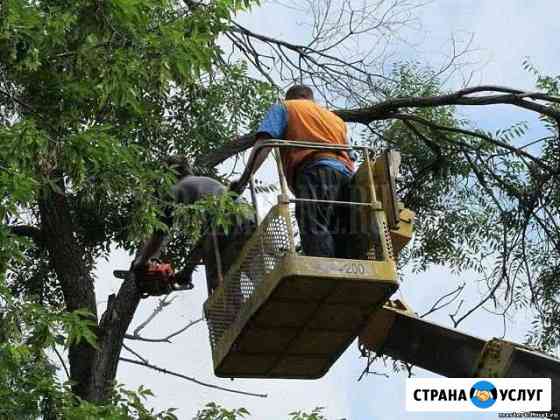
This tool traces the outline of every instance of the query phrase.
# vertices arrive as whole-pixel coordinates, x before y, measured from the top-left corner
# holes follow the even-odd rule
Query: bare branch
[[[193,326],[203,321],[203,317],[198,319],[190,322],[185,326],[178,330],[162,338],[149,338],[143,337],[135,333],[131,335],[126,333],[125,338],[127,339],[154,343],[158,343],[162,342],[171,343],[171,339],[181,334]]]
[[[330,48],[319,50],[317,50],[309,46],[291,43],[264,35],[256,33],[234,22],[231,31],[239,33],[251,38],[253,38],[264,42],[270,45],[271,44],[279,46],[296,53],[300,56],[317,64],[319,63],[313,58],[313,55],[331,60],[333,62],[370,77],[376,77],[385,80],[394,82],[395,81],[381,74],[373,74],[364,69],[350,63],[338,57],[325,53]],[[288,57],[284,54],[285,58],[291,61]],[[295,68],[300,66],[294,65]]]
[[[138,365],[143,366],[161,373],[166,374],[184,379],[202,386],[227,392],[248,396],[264,398],[267,398],[267,394],[252,393],[210,384],[182,374],[168,370],[146,362],[134,360],[122,357],[118,360],[129,363]]]
[[[418,116],[408,114],[396,113],[391,116],[396,119],[409,120],[415,121],[425,125],[433,129],[446,131],[478,138],[496,146],[507,150],[519,156],[525,157],[531,160],[548,172],[553,173],[559,173],[560,168],[554,169],[550,167],[540,159],[534,156],[522,149],[512,146],[509,144],[493,138],[480,132],[463,129],[452,127],[445,127]],[[474,147],[462,143],[462,145],[472,149]]]
[[[532,155],[524,150],[527,146],[517,148],[499,140],[488,136],[480,132],[451,127],[444,127],[416,115],[398,112],[403,109],[461,105],[476,106],[499,104],[508,104],[535,112],[554,119],[560,127],[560,113],[554,107],[524,100],[523,98],[545,101],[556,104],[560,102],[560,98],[537,92],[526,92],[512,88],[497,86],[479,86],[463,89],[447,95],[416,97],[393,98],[382,101],[366,108],[336,110],[332,111],[347,122],[361,123],[366,125],[374,121],[396,119],[415,121],[436,130],[442,130],[475,137],[520,156],[530,159],[547,171],[560,174],[560,168],[552,168],[542,162],[542,160]],[[200,166],[215,166],[232,156],[248,149],[253,145],[255,140],[253,134],[249,134],[237,138],[210,153],[196,163]],[[472,97],[470,95],[483,92],[496,92],[504,94]]]
[[[137,328],[133,332],[133,336],[138,336],[141,331],[159,314],[168,306],[172,303],[176,296],[170,298],[170,295],[166,295],[160,299],[158,304],[150,316],[143,322],[139,324]]]
[[[123,348],[125,349],[135,356],[141,361],[145,363],[148,363],[148,360],[143,357],[138,353],[134,350],[125,344],[123,342]]]
[[[173,333],[164,338],[165,341],[171,341],[172,338],[181,334],[193,326],[203,321],[204,320],[203,318],[199,318],[199,319],[189,322],[187,325]]]
[[[551,118],[560,126],[560,112],[552,107],[529,101],[525,99],[539,100],[559,104],[560,98],[537,92],[526,92],[512,88],[497,86],[478,86],[460,90],[449,94],[432,96],[395,98],[385,100],[366,108],[338,111],[337,114],[346,121],[367,124],[375,120],[389,119],[391,114],[396,112],[403,108],[419,108],[449,106],[455,105],[476,106],[503,104],[508,104],[542,114]],[[505,94],[479,96],[467,96],[482,92],[496,92]]]
[[[196,162],[196,166],[205,167],[213,167],[218,165],[232,156],[238,153],[240,153],[252,147],[255,141],[255,136],[253,132],[233,139],[217,149],[207,154]]]
[[[62,366],[65,372],[67,378],[69,379],[71,378],[69,369],[68,368],[62,356],[56,347],[53,347],[54,351]]]
[[[461,294],[466,286],[466,282],[464,282],[452,291],[444,295],[437,300],[428,311],[418,317],[423,318],[443,308],[448,306],[454,302]],[[442,303],[446,298],[451,298],[444,303]]]

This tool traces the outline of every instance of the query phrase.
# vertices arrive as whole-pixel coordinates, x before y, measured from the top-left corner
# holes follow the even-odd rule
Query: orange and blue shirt
[[[266,133],[273,138],[291,140],[307,141],[322,143],[347,145],[346,128],[345,122],[335,114],[310,100],[299,99],[297,100],[288,100],[272,106],[259,127],[257,133]],[[318,165],[324,165],[329,166],[348,176],[353,173],[354,167],[352,160],[346,152],[322,151],[314,149],[292,148],[285,148],[280,151],[289,186],[293,184],[296,172],[304,165],[306,169]]]

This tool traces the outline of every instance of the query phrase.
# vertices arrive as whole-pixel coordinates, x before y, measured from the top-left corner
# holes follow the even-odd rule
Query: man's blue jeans
[[[346,256],[347,245],[344,240],[347,236],[349,214],[348,207],[343,205],[320,203],[307,203],[297,202],[296,207],[296,218],[298,222],[302,245],[305,255],[310,256],[335,257],[342,258]],[[348,193],[351,177],[343,174],[339,171],[327,165],[318,165],[299,171],[296,175],[294,190],[296,198],[343,201],[348,201]]]

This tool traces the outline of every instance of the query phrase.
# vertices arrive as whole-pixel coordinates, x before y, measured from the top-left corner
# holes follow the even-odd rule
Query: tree
[[[217,165],[252,146],[254,125],[277,94],[277,83],[296,80],[312,84],[345,121],[365,126],[364,142],[400,148],[404,158],[403,200],[420,215],[416,244],[405,260],[419,269],[441,262],[460,272],[474,268],[488,282],[488,293],[477,306],[455,316],[455,326],[482,304],[493,302],[504,310],[513,305],[530,305],[538,310],[536,343],[549,350],[558,344],[559,213],[559,78],[545,77],[526,64],[536,74],[538,91],[530,92],[500,86],[474,86],[447,93],[438,78],[458,65],[465,49],[458,49],[444,69],[435,71],[412,65],[399,65],[391,70],[379,64],[379,50],[354,52],[346,47],[351,40],[368,35],[382,41],[412,20],[417,1],[374,2],[358,7],[348,1],[337,11],[331,2],[308,1],[314,20],[312,39],[300,45],[256,33],[234,22],[234,13],[252,5],[250,1],[220,0],[204,2],[161,0],[79,1],[49,0],[7,0],[2,4],[0,27],[0,250],[0,272],[11,293],[3,295],[20,303],[32,303],[60,315],[59,323],[71,318],[73,327],[65,330],[73,393],[87,402],[111,402],[115,377],[125,334],[140,301],[133,279],[124,282],[117,295],[110,296],[105,314],[97,314],[92,273],[97,259],[108,254],[111,243],[133,251],[141,238],[162,226],[157,217],[170,200],[166,195],[184,161],[202,173],[218,176]],[[551,135],[522,144],[517,140],[527,129],[521,124],[488,134],[455,116],[457,106],[485,106],[502,103],[538,114]],[[180,265],[193,238],[175,237],[175,262]],[[32,361],[33,369],[50,372],[51,365]],[[231,61],[225,44],[246,61]]]
[[[209,5],[179,4],[167,1],[91,2],[41,1],[43,2],[14,1],[4,3],[0,30],[2,117],[0,149],[2,204],[2,271],[21,296],[55,308],[76,311],[95,325],[95,347],[93,340],[72,343],[69,348],[70,375],[75,393],[84,400],[101,401],[108,398],[115,375],[123,338],[140,298],[133,281],[125,282],[118,295],[111,297],[108,309],[101,318],[97,313],[92,272],[97,258],[108,253],[109,245],[114,242],[131,249],[142,237],[162,224],[156,220],[162,206],[156,202],[154,192],[169,190],[174,178],[174,170],[163,162],[170,155],[182,154],[186,160],[207,153],[246,125],[270,100],[270,90],[263,84],[248,78],[243,65],[220,65],[216,38],[234,11],[246,6],[248,2],[220,1]]]

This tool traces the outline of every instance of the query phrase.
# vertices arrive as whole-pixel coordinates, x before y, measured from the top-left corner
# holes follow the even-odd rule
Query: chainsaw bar
[[[114,270],[113,273],[114,277],[125,280],[129,278],[130,276],[130,271],[126,270]]]
[[[195,286],[191,283],[187,283],[181,284],[175,282],[171,284],[172,286],[173,291],[191,290]],[[125,280],[129,279],[131,275],[131,271],[127,270],[114,270],[113,273],[114,277]]]

